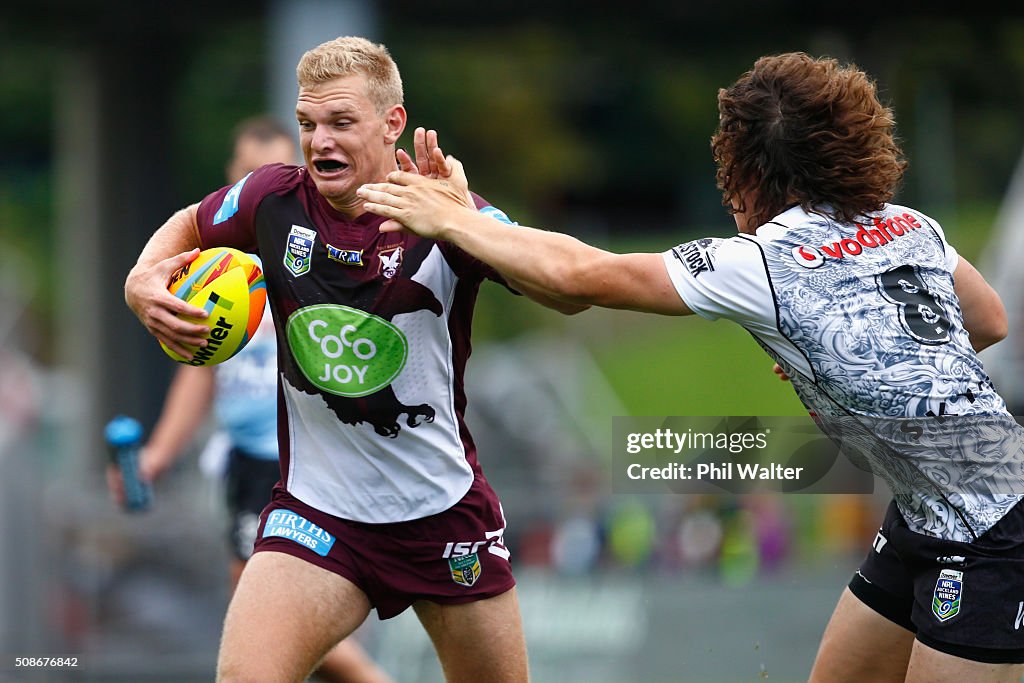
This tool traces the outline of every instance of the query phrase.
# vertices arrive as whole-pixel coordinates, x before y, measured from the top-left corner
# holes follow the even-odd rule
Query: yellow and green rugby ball
[[[161,347],[174,361],[195,366],[210,366],[226,361],[237,353],[253,338],[264,313],[267,294],[262,270],[256,257],[229,247],[215,247],[201,251],[197,258],[173,274],[167,289],[179,299],[208,312],[208,318],[202,319],[180,316],[184,320],[206,325],[211,328],[206,337],[208,346],[202,348],[188,347],[193,354],[192,360],[184,359],[161,342]]]

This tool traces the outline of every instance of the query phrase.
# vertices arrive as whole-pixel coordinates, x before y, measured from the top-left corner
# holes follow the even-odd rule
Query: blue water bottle
[[[146,510],[151,503],[152,491],[150,484],[140,478],[138,468],[139,453],[143,432],[141,424],[135,419],[124,416],[117,416],[105,426],[105,437],[110,449],[111,460],[118,466],[122,474],[125,496],[124,508],[130,512],[138,512]]]

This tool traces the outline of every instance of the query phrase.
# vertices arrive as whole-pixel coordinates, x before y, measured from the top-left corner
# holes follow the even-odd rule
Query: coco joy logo
[[[404,367],[408,353],[408,343],[402,331],[390,322],[367,312],[345,306],[324,304],[300,309],[290,316],[286,325],[286,333],[290,348],[303,374],[314,386],[328,393],[348,397],[362,397],[373,393],[389,385]]]

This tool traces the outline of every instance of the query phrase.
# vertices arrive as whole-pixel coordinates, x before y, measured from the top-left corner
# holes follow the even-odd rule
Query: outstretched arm
[[[423,236],[452,242],[473,256],[489,264],[515,282],[563,302],[675,315],[691,313],[675,290],[659,253],[615,254],[590,246],[568,235],[521,226],[508,226],[466,205],[465,193],[468,184],[460,162],[449,156],[452,174],[446,179],[430,179],[398,170],[388,175],[388,182],[363,186],[358,192],[366,201],[365,209],[391,219],[380,229],[393,231],[403,227]]]
[[[428,178],[448,181],[454,170],[453,158],[445,156],[438,144],[437,131],[416,127],[413,137],[415,160],[403,149],[396,150],[396,158],[400,170]],[[521,281],[516,280],[507,273],[497,269],[510,287],[526,296],[535,302],[564,314],[572,315],[588,309],[589,305],[573,303],[555,298]],[[468,183],[463,183],[464,205],[474,207],[473,199],[468,190]]]

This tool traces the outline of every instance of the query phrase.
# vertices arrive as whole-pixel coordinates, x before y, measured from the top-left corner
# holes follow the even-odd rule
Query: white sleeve
[[[941,242],[944,254],[944,263],[946,270],[951,273],[955,271],[959,261],[959,257],[958,253],[952,245],[947,240],[940,224],[930,216],[917,212],[920,217],[924,220],[926,226],[930,227],[935,233]]]
[[[746,326],[775,328],[776,314],[773,294],[769,282],[761,249],[753,240],[739,237],[729,239],[705,238],[682,244],[662,254],[670,278],[677,292],[690,310],[710,320],[725,318]]]

